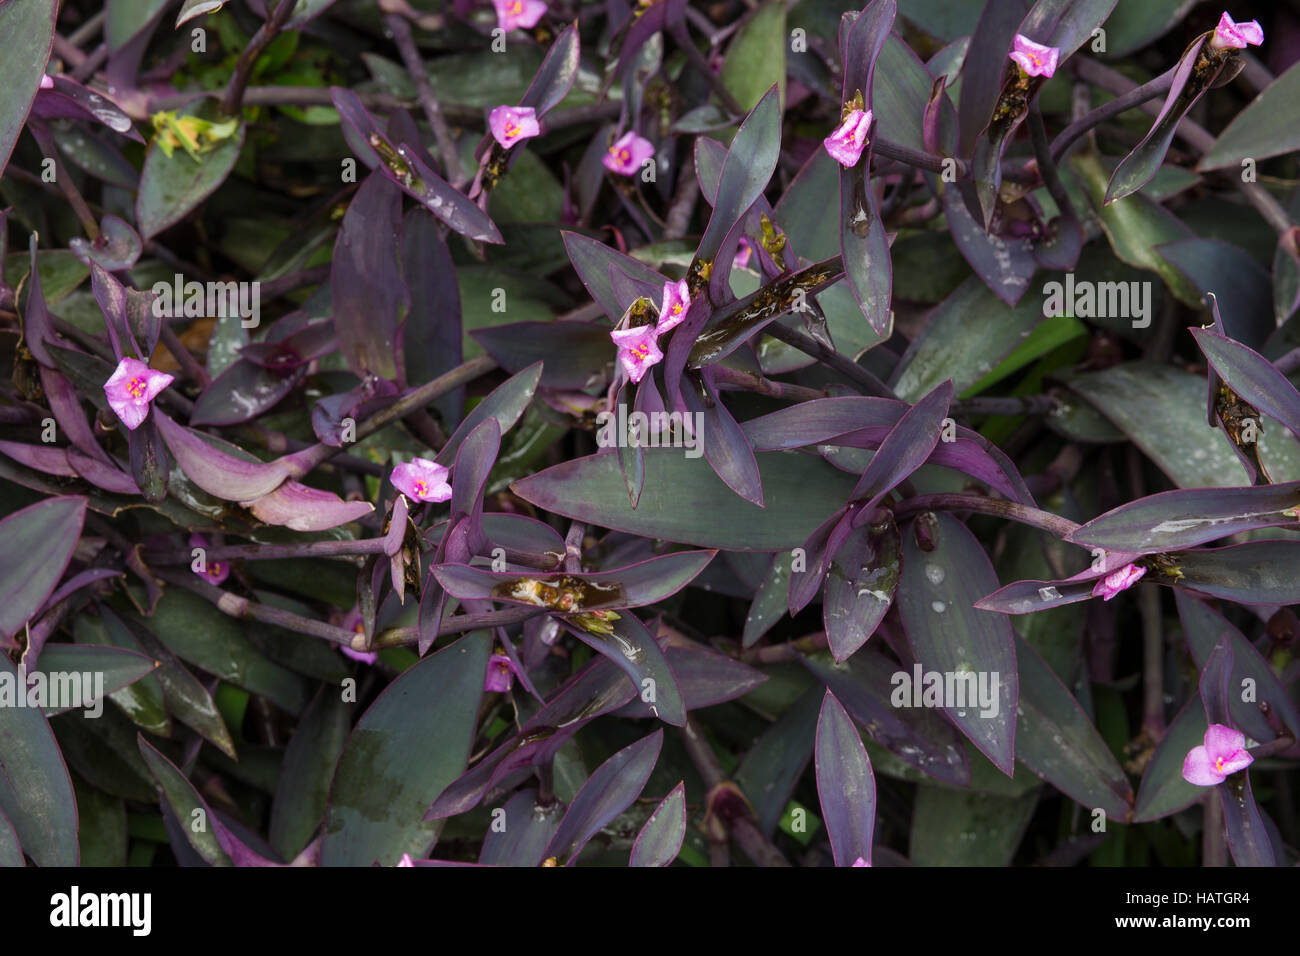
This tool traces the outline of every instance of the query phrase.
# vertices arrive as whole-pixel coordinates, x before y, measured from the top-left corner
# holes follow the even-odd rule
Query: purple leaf
[[[553,857],[566,866],[574,865],[583,848],[592,837],[611,822],[639,796],[653,770],[662,746],[664,732],[660,729],[616,753],[597,768],[580,789],[545,852],[545,858]]]
[[[357,520],[375,509],[369,501],[345,501],[332,492],[311,488],[290,479],[268,494],[240,502],[249,509],[257,519],[267,524],[287,527],[291,530],[309,532],[328,530]]]
[[[873,741],[934,779],[959,787],[970,786],[971,770],[967,752],[956,729],[938,714],[927,709],[895,706],[893,700],[898,684],[897,675],[909,673],[872,647],[861,650],[841,665],[825,652],[805,655],[802,662],[837,698]]]
[[[524,723],[519,732],[478,762],[472,769],[462,775],[438,797],[425,815],[426,820],[441,819],[463,813],[477,806],[492,786],[509,774],[511,763],[515,768],[530,766],[534,754],[547,749],[552,753],[590,720],[619,708],[638,693],[609,658],[598,657],[551,695],[546,704]]]
[[[434,575],[452,596],[463,599],[490,599],[526,605],[545,606],[532,582],[575,592],[572,604],[557,609],[564,611],[628,608],[653,604],[666,599],[688,585],[711,561],[717,551],[684,551],[653,558],[618,570],[599,572],[579,572],[521,577],[517,574],[492,572],[466,565],[447,564],[433,568]]]
[[[451,465],[462,442],[488,417],[496,420],[500,434],[504,435],[520,418],[531,401],[544,371],[543,363],[539,361],[519,372],[500,385],[477,405],[464,419],[435,458],[436,462],[446,467]]]
[[[8,820],[25,853],[40,867],[79,866],[78,814],[73,785],[62,752],[48,721],[38,707],[0,706],[0,740],[5,740],[4,773],[0,780],[0,813]],[[21,686],[20,672],[5,653],[0,653],[0,680],[10,687]],[[12,577],[4,566],[5,576],[0,578],[0,593],[8,591]],[[0,550],[13,540],[5,533]],[[6,532],[5,526],[14,515],[0,524],[0,533]],[[0,614],[8,614],[9,606],[6,601]],[[4,8],[0,7],[0,25],[3,21]]]
[[[852,866],[859,859],[870,865],[875,816],[876,790],[872,768],[858,731],[840,702],[827,689],[823,701],[816,731],[815,760],[817,786],[823,818],[831,845],[835,866]]]
[[[200,437],[198,433],[183,427],[155,409],[151,416],[179,467],[192,482],[210,494],[231,501],[251,501],[268,495],[294,473],[288,457],[266,463],[235,457]]]
[[[682,697],[685,710],[690,711],[712,706],[742,697],[751,690],[768,680],[767,675],[733,658],[693,643],[683,644],[674,643],[667,646],[665,655]],[[642,718],[653,716],[649,705],[638,696],[615,713],[619,717]]]
[[[190,417],[193,426],[219,426],[237,424],[251,420],[274,407],[304,380],[307,370],[305,365],[282,372],[271,371],[245,359],[235,361],[207,386],[196,402]]]
[[[602,309],[610,320],[617,322],[625,311],[612,291],[609,271],[614,267],[623,274],[662,289],[665,277],[640,261],[624,255],[595,240],[574,232],[562,231],[561,235],[569,258],[579,278],[593,299]]]
[[[566,27],[556,38],[549,49],[537,73],[519,103],[522,107],[532,107],[539,119],[561,102],[568,94],[577,77],[580,60],[580,39],[576,22]]]
[[[47,498],[0,519],[0,637],[8,639],[18,632],[39,609],[54,590],[70,560],[80,537],[87,504],[87,498],[76,496]]]
[[[396,377],[399,362],[395,353],[399,310],[404,306],[404,289],[398,267],[401,200],[399,191],[384,177],[373,174],[365,179],[348,207],[336,241],[330,279],[334,321],[340,349],[351,370],[362,380],[373,374],[390,381]]]
[[[576,637],[615,663],[628,677],[644,702],[649,705],[652,714],[667,723],[682,727],[686,721],[686,708],[674,675],[662,650],[651,633],[636,615],[625,611],[609,624],[609,633],[593,633],[577,619],[557,616],[558,620]]]
[[[560,824],[564,807],[561,802],[553,800],[547,804],[538,803],[538,790],[528,789],[515,793],[504,806],[504,817],[500,830],[493,824],[484,837],[478,863],[482,865],[521,867],[537,867],[544,861],[546,849]]]
[[[1200,76],[1193,74],[1207,37],[1201,36],[1186,49],[1178,63],[1164,105],[1147,134],[1131,152],[1117,165],[1109,181],[1104,201],[1107,205],[1138,191],[1155,175],[1162,163],[1182,118],[1196,103],[1217,77],[1227,62],[1225,58],[1218,61],[1214,69],[1206,71]]]
[[[893,602],[900,572],[900,533],[890,516],[880,523],[865,523],[853,529],[833,556],[827,572],[823,604],[823,621],[829,644],[836,661],[844,661],[856,652],[874,632]]]
[[[1184,635],[1197,666],[1205,668],[1219,640],[1226,637],[1231,651],[1232,662],[1229,685],[1234,688],[1246,688],[1248,680],[1255,687],[1251,700],[1243,700],[1243,693],[1231,693],[1228,698],[1228,709],[1232,726],[1239,728],[1254,740],[1267,741],[1277,736],[1263,710],[1266,705],[1290,731],[1293,737],[1300,734],[1300,716],[1286,689],[1260,652],[1225,618],[1202,602],[1181,591],[1175,591],[1175,600]]]
[[[872,148],[870,139],[863,156],[853,167],[840,169],[840,241],[845,270],[855,299],[873,329],[882,336],[891,325],[892,273],[889,243],[868,176]],[[896,0],[873,0],[847,30],[841,27],[843,46],[841,53],[844,70],[842,102],[848,103],[858,91],[863,93],[865,110],[871,110],[873,77],[876,61],[889,34],[896,15]]]
[[[865,500],[862,510],[868,513],[894,488],[925,462],[937,445],[952,397],[952,381],[948,380],[937,386],[904,414],[882,442],[855,487],[851,497],[857,501]]]
[[[1008,54],[1023,19],[1030,7],[1028,0],[1004,0],[1004,2],[987,2],[969,42],[967,55],[961,71],[961,88],[958,108],[961,155],[969,155],[980,133],[987,126],[999,96],[1006,67]]]
[[[801,457],[773,454],[758,456],[766,507],[761,509],[734,494],[702,460],[686,458],[677,449],[645,449],[646,481],[637,510],[629,510],[626,486],[615,455],[594,455],[565,462],[513,483],[513,492],[540,508],[595,525],[707,548],[770,551],[799,546],[827,515],[832,502],[846,500],[851,487],[850,478],[830,467]]]
[[[418,382],[429,381],[459,365],[462,360],[462,311],[460,293],[450,252],[441,235],[437,220],[426,209],[416,207],[405,216],[402,229],[402,264],[410,305],[402,331],[405,381]],[[445,421],[457,421],[463,416],[464,388],[460,387],[435,402]]]
[[[953,241],[962,255],[981,279],[995,295],[1009,306],[1014,306],[1024,294],[1037,267],[1030,241],[989,233],[970,213],[958,190],[950,187],[944,191],[943,203]]]
[[[1193,328],[1191,332],[1208,361],[1226,384],[1243,399],[1263,413],[1271,415],[1300,438],[1300,394],[1285,376],[1270,362],[1254,350],[1215,331]]]
[[[762,482],[754,452],[741,428],[724,404],[707,369],[701,373],[702,386],[706,394],[703,398],[690,387],[681,394],[687,409],[694,417],[687,420],[693,422],[697,440],[703,439],[705,457],[716,474],[739,496],[761,508],[764,504]]]
[[[1145,554],[1192,547],[1250,530],[1295,524],[1298,519],[1287,511],[1300,503],[1300,481],[1283,484],[1240,488],[1182,489],[1155,494],[1121,506],[1087,523],[1068,535],[1065,540],[1082,546]]]
[[[142,243],[138,234],[129,224],[115,216],[105,214],[100,224],[101,236],[93,242],[81,237],[75,237],[68,241],[70,249],[84,264],[89,265],[93,262],[109,271],[129,270],[134,267],[142,252]]]

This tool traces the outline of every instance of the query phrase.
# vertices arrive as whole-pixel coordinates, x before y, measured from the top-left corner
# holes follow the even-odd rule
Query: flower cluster
[[[631,381],[635,383],[639,382],[649,368],[662,361],[664,356],[658,345],[658,337],[679,325],[686,317],[691,307],[687,282],[683,280],[665,283],[657,322],[628,329],[616,329],[609,334],[618,348],[618,360]]]

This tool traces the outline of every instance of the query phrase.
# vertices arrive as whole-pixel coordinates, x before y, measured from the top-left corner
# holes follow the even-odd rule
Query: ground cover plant
[[[1297,855],[1300,370],[1300,4],[1176,0],[637,0],[0,0],[0,432],[0,864],[146,866],[1294,865]]]

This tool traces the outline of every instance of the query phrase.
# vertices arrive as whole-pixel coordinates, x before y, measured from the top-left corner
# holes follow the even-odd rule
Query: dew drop
[[[927,564],[925,567],[925,575],[932,585],[938,586],[945,580],[945,572],[943,568],[934,564]]]
[[[946,604],[942,601],[935,600],[931,604],[932,610],[937,613],[944,613],[946,609]]]

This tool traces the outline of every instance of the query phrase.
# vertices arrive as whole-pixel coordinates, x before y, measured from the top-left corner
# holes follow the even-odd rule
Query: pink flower
[[[547,12],[548,6],[543,0],[493,0],[500,28],[507,31],[517,28],[530,28],[536,25],[543,15]]]
[[[633,383],[639,382],[648,369],[663,359],[663,354],[658,347],[656,339],[657,333],[654,326],[646,325],[631,329],[611,331],[611,338],[618,347],[618,358]]]
[[[1254,758],[1244,749],[1245,735],[1222,724],[1211,724],[1205,733],[1203,745],[1192,748],[1188,753],[1183,766],[1182,775],[1188,782],[1200,786],[1212,786],[1222,783],[1227,776],[1244,769],[1252,763]]]
[[[54,86],[52,78],[50,75],[46,74],[42,76],[40,83],[40,89],[52,89]]]
[[[752,251],[752,245],[750,241],[747,237],[741,237],[737,251],[733,259],[733,269],[740,269],[745,268],[750,258]]]
[[[493,109],[489,116],[489,127],[494,138],[503,147],[508,149],[522,140],[539,135],[540,127],[534,109],[530,107],[512,107],[503,105]]]
[[[638,135],[633,131],[628,131],[611,145],[602,159],[603,165],[612,172],[627,176],[634,175],[645,161],[654,155],[654,147],[652,143]]]
[[[226,580],[230,572],[229,563],[207,560],[205,552],[203,570],[194,569],[193,564],[191,566],[195,573],[214,585],[219,585]],[[206,550],[209,546],[208,541],[201,535],[195,533],[190,536],[189,545],[191,549],[200,548]]]
[[[400,464],[393,469],[390,479],[395,488],[399,491],[418,502],[444,502],[452,497],[452,486],[446,481],[450,470],[428,459],[418,458],[408,463]]]
[[[483,689],[488,692],[506,692],[510,690],[517,672],[516,667],[509,657],[503,654],[493,654],[490,659]]]
[[[113,374],[105,384],[104,389],[110,406],[130,431],[136,429],[148,415],[151,401],[164,389],[174,381],[174,376],[153,370],[145,363],[135,358],[123,357]]]
[[[1104,601],[1108,601],[1137,582],[1146,572],[1146,568],[1130,563],[1097,581],[1092,593],[1093,596],[1103,596]]]
[[[1052,77],[1057,66],[1059,54],[1058,48],[1038,44],[1017,33],[1015,39],[1013,49],[1009,56],[1028,76]]]
[[[1217,49],[1243,49],[1248,45],[1260,45],[1263,40],[1263,32],[1257,20],[1239,24],[1234,21],[1225,10],[1222,15],[1210,43],[1211,47]]]
[[[858,857],[851,865],[853,867],[871,867],[871,863],[866,860],[862,857]]]
[[[414,867],[415,865],[412,858],[409,853],[404,853],[396,867]]]
[[[343,619],[340,626],[357,634],[364,634],[364,622],[359,608],[354,607]],[[378,653],[359,651],[347,645],[339,645],[339,650],[346,656],[354,660],[367,664],[374,664],[378,659]]]
[[[873,115],[871,110],[864,111],[855,109],[851,111],[834,132],[824,140],[824,145],[828,153],[844,167],[850,168],[856,165],[859,160],[867,142],[867,133],[872,121]]]
[[[662,302],[659,316],[655,331],[659,334],[665,333],[680,324],[685,318],[690,308],[690,298],[686,280],[682,279],[676,283],[668,282],[664,284]]]

